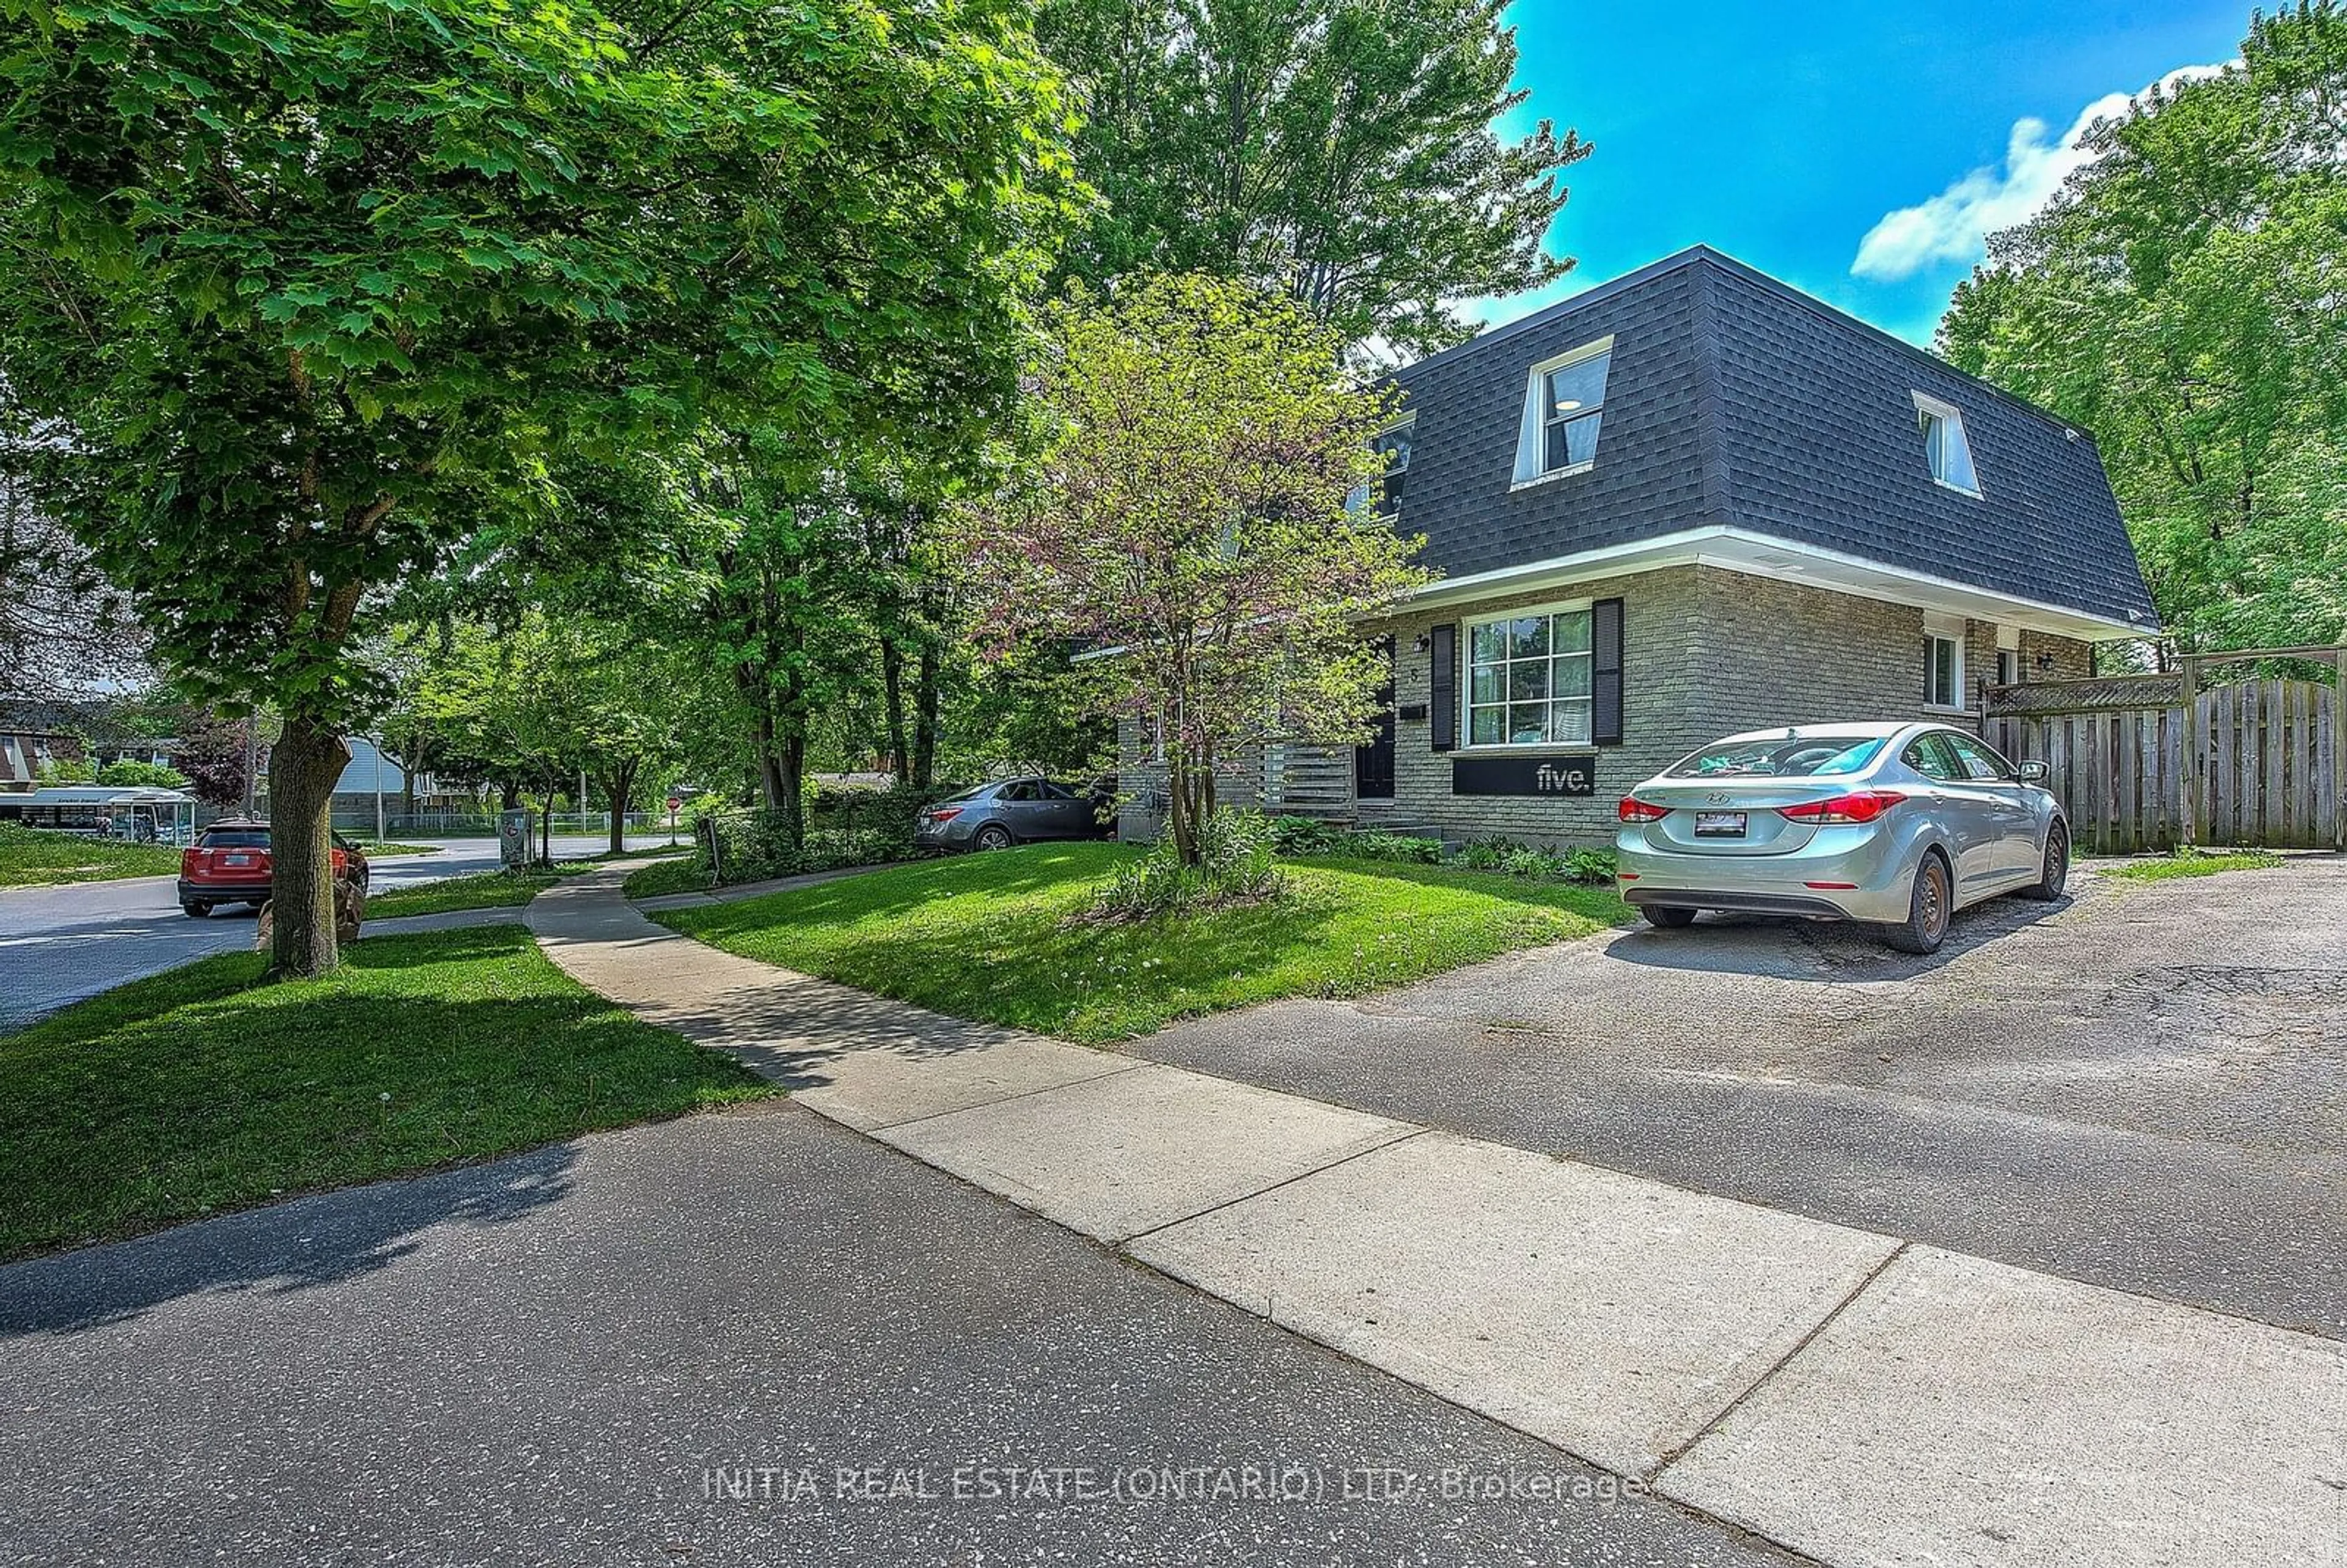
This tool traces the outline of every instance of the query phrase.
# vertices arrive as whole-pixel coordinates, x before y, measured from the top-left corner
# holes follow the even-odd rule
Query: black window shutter
[[[1457,626],[1453,623],[1443,623],[1431,628],[1430,704],[1430,749],[1435,752],[1447,752],[1455,749],[1457,731]]]
[[[1624,600],[1616,598],[1594,601],[1592,610],[1592,739],[1597,744],[1620,744],[1624,737],[1623,641]]]

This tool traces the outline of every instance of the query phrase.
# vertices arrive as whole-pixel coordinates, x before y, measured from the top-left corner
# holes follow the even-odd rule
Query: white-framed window
[[[1943,620],[1934,617],[1926,619],[1924,644],[1924,702],[1929,707],[1953,710],[1964,708],[1964,668],[1963,629],[1961,620]]]
[[[1514,478],[1519,486],[1587,469],[1595,461],[1614,341],[1610,335],[1533,365],[1529,375]]]
[[[1374,488],[1377,496],[1377,515],[1389,518],[1398,512],[1410,464],[1415,416],[1408,416],[1378,434],[1371,441],[1372,449],[1387,461],[1383,482],[1370,481],[1356,487],[1348,497],[1348,510],[1358,513],[1368,511]]]
[[[1960,412],[1953,405],[1919,392],[1912,394],[1929,469],[1936,483],[1978,498],[1981,491]]]
[[[1995,681],[1998,685],[2018,684],[2024,678],[2020,650],[2020,628],[2009,625],[1999,625],[1996,636]]]
[[[1470,746],[1531,746],[1590,743],[1592,733],[1592,611],[1586,603],[1521,610],[1501,618],[1468,623],[1466,641],[1466,743]]]

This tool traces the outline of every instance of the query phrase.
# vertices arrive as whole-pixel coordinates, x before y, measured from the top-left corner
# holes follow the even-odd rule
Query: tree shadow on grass
[[[1051,889],[1088,886],[1103,876],[1118,857],[1115,846],[1087,843],[1047,843],[999,851],[979,852],[928,861],[866,876],[852,876],[733,903],[663,911],[661,923],[696,935],[714,937],[772,924],[776,915],[774,901],[785,900],[792,917],[823,922],[900,915],[941,898],[979,895],[1009,898]]]
[[[1190,1014],[1239,1005],[1294,989],[1263,980],[1300,957],[1325,952],[1337,911],[1316,901],[1297,900],[1129,924],[1070,925],[1031,911],[999,928],[892,927],[856,947],[848,961],[825,965],[833,978],[797,984],[784,979],[706,998],[687,1012],[660,1014],[659,1021],[741,1054],[764,1073],[795,1090],[830,1082],[825,1068],[845,1053],[882,1048],[906,1057],[938,1057],[995,1045],[1020,1031],[1092,1041],[1133,1037]],[[1389,983],[1365,974],[1358,989]]]
[[[78,1250],[0,1267],[0,1336],[67,1335],[128,1319],[178,1298],[213,1292],[256,1290],[280,1294],[334,1284],[383,1269],[419,1248],[418,1234],[439,1224],[497,1225],[521,1219],[567,1195],[575,1151],[557,1145],[489,1163],[315,1195],[189,1225],[131,1241]]]
[[[742,1068],[641,1022],[544,967],[526,932],[509,926],[429,933],[354,948],[346,974],[323,982],[258,986],[256,955],[213,959],[93,999],[6,1042],[14,1091],[0,1106],[0,1238],[17,1248],[61,1245],[177,1225],[211,1238],[186,1251],[165,1236],[0,1268],[0,1331],[28,1332],[108,1319],[196,1289],[329,1282],[381,1266],[405,1253],[399,1236],[445,1218],[501,1221],[560,1197],[570,1153],[539,1145],[764,1092]],[[298,1199],[232,1219],[200,1217],[295,1193],[364,1182],[383,1184],[338,1197]],[[410,979],[405,971],[431,964],[446,973]],[[438,1171],[412,1184],[384,1180]]]
[[[344,961],[354,968],[395,969],[505,956],[535,947],[535,941],[522,921],[518,906],[502,909],[467,912],[493,917],[467,925],[453,925],[434,929],[367,933],[363,927],[360,940],[343,948]]]

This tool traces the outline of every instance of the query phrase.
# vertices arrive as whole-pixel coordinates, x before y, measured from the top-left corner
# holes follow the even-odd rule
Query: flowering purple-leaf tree
[[[1198,862],[1201,827],[1216,809],[1216,774],[1245,765],[1271,743],[1348,743],[1366,738],[1386,669],[1361,624],[1430,579],[1410,559],[1421,540],[1401,538],[1356,495],[1378,478],[1384,461],[1370,441],[1399,413],[1396,392],[1350,384],[1340,372],[1337,337],[1287,302],[1228,281],[1177,276],[1138,282],[1106,301],[1081,299],[1053,311],[1048,346],[1030,375],[1036,449],[1002,488],[960,518],[961,555],[971,575],[980,648],[997,658],[1051,639],[1083,648],[1081,688],[1090,705],[1163,739],[1172,838],[1184,864]]]

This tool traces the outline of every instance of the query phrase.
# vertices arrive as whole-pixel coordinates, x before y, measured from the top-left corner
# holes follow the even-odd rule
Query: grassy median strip
[[[347,951],[342,969],[323,980],[262,984],[258,955],[217,956],[108,992],[0,1040],[0,1257],[113,1238],[296,1192],[357,1183],[512,1153],[586,1132],[774,1092],[735,1061],[640,1021],[561,974],[518,926],[499,925],[409,936],[368,938]]]
[[[181,853],[174,847],[110,841],[79,835],[23,827],[14,824],[0,824],[0,887],[41,886],[178,874]]]
[[[662,912],[657,920],[725,949],[949,1013],[1095,1043],[1141,1035],[1182,1017],[1293,996],[1345,997],[1364,994],[1523,948],[1576,938],[1625,919],[1628,911],[1611,891],[1433,867],[1316,860],[1288,863],[1289,894],[1274,901],[1121,926],[1071,919],[1090,907],[1093,887],[1129,849],[1096,844],[1040,845],[903,866],[733,904]]]
[[[2187,846],[2166,857],[2132,860],[2106,869],[2102,875],[2118,879],[2150,882],[2209,876],[2229,871],[2273,868],[2283,865],[2283,856],[2263,849],[2209,850]]]

